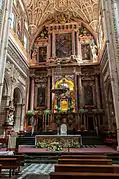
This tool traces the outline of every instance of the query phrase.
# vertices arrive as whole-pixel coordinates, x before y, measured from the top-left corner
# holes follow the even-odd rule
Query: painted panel
[[[45,88],[39,87],[37,93],[37,107],[40,107],[45,106]]]
[[[46,62],[47,56],[47,47],[39,47],[39,62]]]
[[[65,33],[61,34],[56,34],[56,54],[57,58],[70,57],[72,54],[72,34],[70,33]]]

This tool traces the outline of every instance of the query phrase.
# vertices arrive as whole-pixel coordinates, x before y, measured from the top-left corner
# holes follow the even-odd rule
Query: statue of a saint
[[[97,56],[98,58],[97,53],[97,46],[94,41],[93,39],[91,43],[91,48],[93,59],[93,61],[97,61]]]
[[[13,112],[10,112],[8,115],[8,121],[9,125],[14,125],[14,116]]]

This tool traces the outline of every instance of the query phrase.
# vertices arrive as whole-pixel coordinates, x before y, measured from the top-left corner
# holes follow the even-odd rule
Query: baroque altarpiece
[[[71,20],[69,16],[65,16],[64,14],[59,14],[56,18],[54,22],[50,23],[50,25],[46,24],[43,26],[34,42],[31,55],[32,64],[30,68],[29,93],[29,110],[32,109],[39,112],[41,115],[38,116],[36,120],[36,131],[43,130],[56,130],[57,125],[63,123],[67,123],[69,129],[73,129],[80,130],[82,127],[86,130],[94,130],[95,126],[103,124],[103,114],[101,98],[101,92],[99,87],[100,83],[100,69],[98,61],[98,54],[96,41],[93,33],[88,26],[87,26],[81,21],[76,22]],[[43,120],[42,113],[43,110],[50,110],[50,115],[45,125]]]

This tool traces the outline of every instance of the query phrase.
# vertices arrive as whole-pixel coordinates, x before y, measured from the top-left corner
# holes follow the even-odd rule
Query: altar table
[[[80,135],[36,135],[35,138],[35,145],[40,142],[40,143],[43,142],[49,144],[54,143],[58,143],[64,148],[73,147],[77,148],[81,146],[82,144],[82,136]]]

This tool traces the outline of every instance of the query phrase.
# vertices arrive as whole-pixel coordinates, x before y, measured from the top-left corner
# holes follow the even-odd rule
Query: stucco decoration
[[[25,7],[25,8],[27,11],[29,23],[29,28],[31,28],[31,32],[32,34],[36,32],[38,27],[48,20],[53,20],[54,18],[54,14],[56,14],[60,12],[64,12],[69,14],[73,17],[80,19],[82,19],[84,22],[89,24],[96,33],[96,27],[98,22],[98,18],[99,12],[98,14],[99,8],[99,2],[100,0],[60,0],[36,0],[23,0]]]

